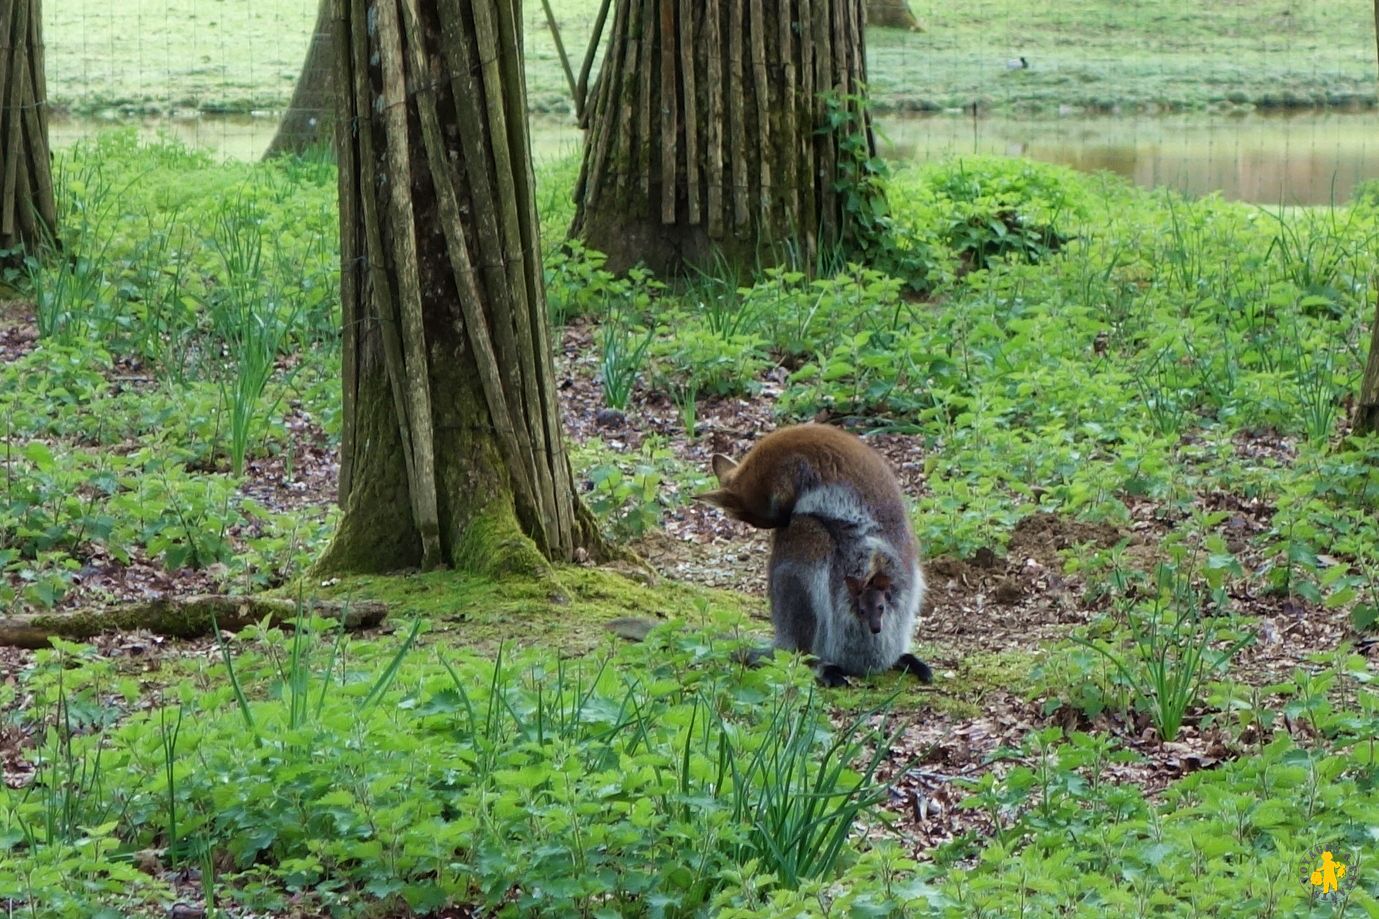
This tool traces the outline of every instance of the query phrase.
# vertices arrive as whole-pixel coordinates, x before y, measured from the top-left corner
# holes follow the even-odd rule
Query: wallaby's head
[[[714,490],[694,495],[693,500],[701,501],[720,508],[734,518],[740,519],[745,507],[744,497],[732,487],[734,478],[739,466],[738,462],[723,454],[716,453],[712,456],[711,467],[720,487]]]
[[[719,483],[719,488],[696,495],[694,499],[719,507],[731,517],[759,528],[770,528],[780,525],[781,521],[772,516],[770,512],[774,504],[770,492],[771,482],[763,481],[760,474],[743,477],[744,465],[723,454],[715,454],[712,458],[712,469]]]
[[[883,573],[875,573],[868,579],[844,577],[854,604],[855,612],[874,635],[881,633],[883,617],[892,605],[893,583],[890,577]]]
[[[842,484],[850,494],[883,496],[898,501],[898,488],[884,460],[853,434],[821,424],[803,424],[779,429],[759,439],[739,463],[723,454],[713,455],[712,468],[720,487],[695,498],[721,508],[730,516],[758,528],[774,529],[789,526],[800,496],[830,485]]]

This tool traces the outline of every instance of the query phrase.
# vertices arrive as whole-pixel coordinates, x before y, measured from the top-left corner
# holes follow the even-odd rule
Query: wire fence
[[[50,132],[56,149],[115,123],[135,123],[148,136],[164,132],[193,146],[206,147],[229,156],[251,158],[261,154],[276,127],[278,113],[285,107],[301,70],[316,12],[314,0],[63,0],[47,2],[43,11],[50,102],[56,113]]]
[[[868,35],[871,90],[886,153],[896,161],[922,161],[959,153],[1017,155],[1124,174],[1139,183],[1264,203],[1312,204],[1346,200],[1357,182],[1379,177],[1379,116],[1375,112],[1376,54],[1371,0],[1221,0],[1217,2],[1090,0],[1017,4],[1004,0],[910,0],[919,29],[872,29]],[[318,0],[50,0],[43,9],[53,144],[58,149],[109,126],[133,122],[146,137],[164,133],[222,156],[251,159],[262,155],[291,99],[317,21]],[[541,2],[522,3],[535,151],[539,160],[572,153],[580,141],[569,90]],[[551,0],[550,7],[576,69],[589,41],[600,0]]]

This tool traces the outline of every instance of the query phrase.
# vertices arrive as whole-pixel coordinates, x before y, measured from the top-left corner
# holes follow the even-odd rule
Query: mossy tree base
[[[552,564],[539,573],[504,572],[492,577],[459,570],[441,570],[400,576],[344,576],[322,586],[309,582],[305,585],[325,598],[341,601],[353,597],[366,597],[386,604],[393,623],[421,618],[429,624],[423,641],[441,642],[447,647],[466,647],[491,656],[501,647],[543,647],[560,656],[578,655],[622,641],[614,631],[616,622],[634,620],[712,630],[715,635],[757,643],[769,640],[770,628],[762,598],[671,581],[652,584],[602,567]]]
[[[592,518],[576,497],[558,416],[527,131],[518,10],[513,0],[445,0],[423,5],[389,0],[338,0],[334,42],[340,187],[344,390],[340,499],[345,511],[340,528],[317,568],[318,573],[379,572],[450,565],[483,572],[541,570],[551,560],[608,554]]]
[[[866,75],[862,0],[616,0],[611,37],[587,110],[589,131],[576,192],[577,210],[570,235],[607,254],[609,270],[622,271],[640,261],[665,278],[710,265],[740,270],[787,262],[808,271],[825,255],[846,244],[849,210],[860,205],[838,190],[844,160],[874,157],[875,146],[860,98]],[[824,99],[831,94],[838,102],[831,114]]]

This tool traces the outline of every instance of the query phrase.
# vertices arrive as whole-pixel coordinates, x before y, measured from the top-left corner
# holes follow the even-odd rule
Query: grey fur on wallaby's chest
[[[909,538],[895,539],[848,502],[821,502],[841,511],[838,518],[825,517],[822,513],[796,514],[786,527],[773,531],[772,553],[768,569],[769,596],[776,648],[813,654],[823,666],[832,665],[849,675],[864,675],[891,669],[908,650],[926,585],[916,557],[901,557],[896,545],[914,545]],[[845,574],[859,553],[884,552],[893,573],[893,600],[883,620],[880,632],[874,635],[854,608],[854,601],[845,584]],[[807,506],[826,509],[811,502]]]

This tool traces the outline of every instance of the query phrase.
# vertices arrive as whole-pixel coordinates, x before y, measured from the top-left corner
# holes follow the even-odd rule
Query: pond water
[[[1224,198],[1263,204],[1310,205],[1347,202],[1358,181],[1379,178],[1379,116],[1374,113],[1304,113],[1288,115],[1111,117],[1026,120],[969,117],[959,115],[881,120],[877,126],[887,138],[886,154],[899,162],[923,161],[965,152],[1022,156],[1091,172],[1103,170],[1119,174],[1144,187],[1169,186],[1196,197],[1218,191]]]
[[[920,162],[957,154],[976,153],[1023,156],[1089,171],[1109,170],[1144,186],[1168,185],[1195,196],[1219,191],[1225,198],[1264,204],[1305,205],[1347,201],[1356,182],[1379,178],[1379,113],[1304,113],[1288,115],[1115,117],[1039,119],[953,115],[886,117],[878,120],[885,155],[901,163]],[[272,137],[277,122],[272,117],[206,116],[181,119],[145,119],[135,121],[141,135],[152,139],[163,133],[228,158],[257,158]],[[533,150],[538,162],[571,153],[580,142],[580,132],[567,121],[533,120]],[[126,121],[84,118],[54,118],[51,130],[53,145],[59,148]]]

